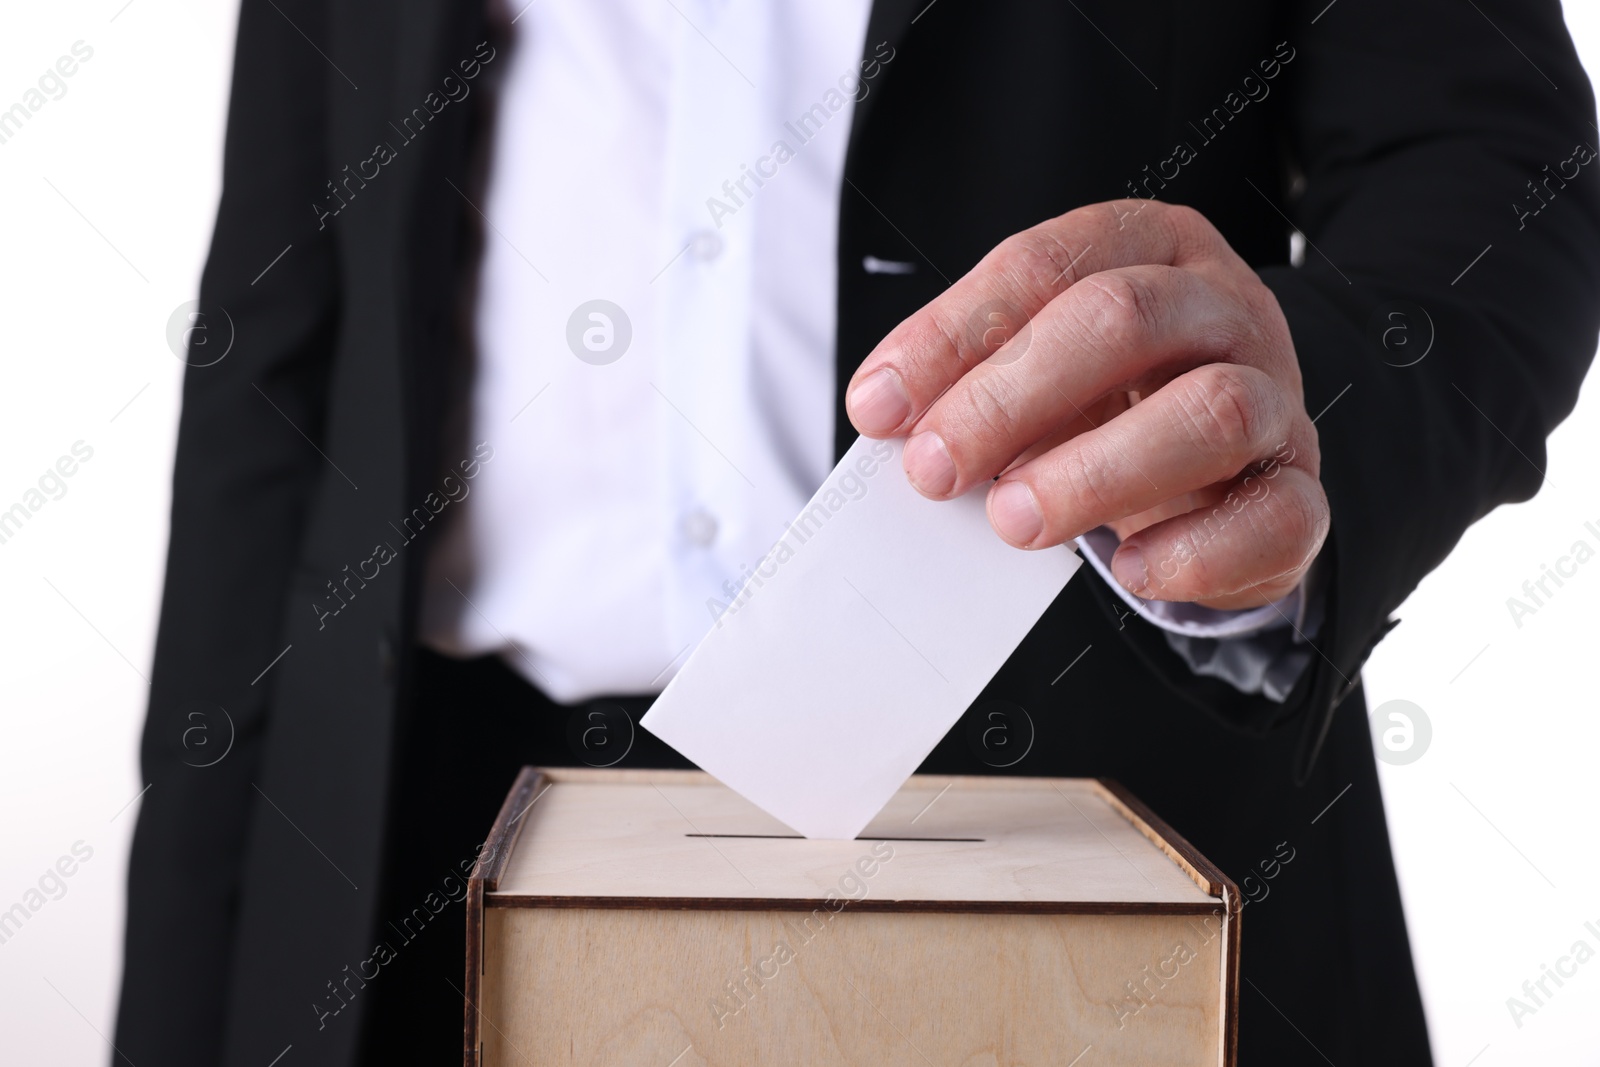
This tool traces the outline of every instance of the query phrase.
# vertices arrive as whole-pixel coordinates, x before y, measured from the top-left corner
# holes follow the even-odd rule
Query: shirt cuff
[[[1314,563],[1297,587],[1279,600],[1257,608],[1234,610],[1211,609],[1197,604],[1147,600],[1130,592],[1111,574],[1110,561],[1121,541],[1112,529],[1102,526],[1076,539],[1082,555],[1133,612],[1163,631],[1168,644],[1196,674],[1224,680],[1243,692],[1283,703],[1312,660],[1310,642],[1320,628],[1325,597],[1320,562]]]

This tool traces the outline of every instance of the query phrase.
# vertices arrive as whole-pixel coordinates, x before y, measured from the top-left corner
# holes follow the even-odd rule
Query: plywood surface
[[[518,1064],[684,1067],[832,1067],[836,1065],[987,1067],[1024,1064],[1090,1067],[1214,1067],[1222,1061],[1221,915],[1195,917],[1164,915],[951,915],[843,911],[830,919],[805,913],[492,908],[487,913],[488,956],[481,1006],[482,1067]]]
[[[576,904],[599,898],[694,901],[798,901],[848,897],[858,912],[893,907],[903,902],[1009,905],[1017,910],[1073,903],[1180,906],[1199,911],[1217,904],[1184,869],[1135,826],[1098,782],[1076,779],[912,778],[856,841],[806,841],[706,775],[695,772],[619,772],[556,771],[527,809],[520,839],[486,904],[490,907],[546,903]]]

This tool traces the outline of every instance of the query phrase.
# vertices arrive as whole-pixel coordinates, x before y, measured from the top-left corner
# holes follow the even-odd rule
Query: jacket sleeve
[[[329,178],[322,156],[324,95],[349,88],[309,42],[324,39],[325,6],[308,0],[242,0],[227,126],[221,203],[199,294],[206,346],[190,349],[176,450],[169,550],[141,759],[145,793],[130,859],[126,952],[116,1045],[137,1063],[202,1064],[220,1062],[227,965],[255,764],[271,676],[259,677],[278,654],[284,595],[297,554],[309,497],[319,478],[337,477],[317,451],[339,307],[333,227],[320,229],[312,206]]]
[[[1324,554],[1331,573],[1326,619],[1309,669],[1282,705],[1189,674],[1156,633],[1131,637],[1146,661],[1179,693],[1236,726],[1258,733],[1295,721],[1304,734],[1295,776],[1308,774],[1339,702],[1348,692],[1399,603],[1446,557],[1468,526],[1501,504],[1529,499],[1542,486],[1546,436],[1572,409],[1596,345],[1600,284],[1600,168],[1592,89],[1574,51],[1557,0],[1418,0],[1378,5],[1315,1],[1285,5],[1281,32],[1296,50],[1282,115],[1287,167],[1282,190],[1264,190],[1307,239],[1303,265],[1260,271],[1285,311],[1304,376],[1306,405],[1317,421],[1333,527]]]

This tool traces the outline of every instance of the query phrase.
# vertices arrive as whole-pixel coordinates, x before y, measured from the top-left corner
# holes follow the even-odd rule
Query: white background
[[[79,439],[95,454],[0,552],[0,911],[15,903],[78,840],[95,851],[52,900],[0,949],[0,1061],[89,1064],[107,1061],[118,976],[126,854],[140,790],[135,750],[145,703],[167,529],[168,490],[182,367],[164,341],[169,314],[194,295],[219,193],[219,162],[235,17],[232,5],[182,0],[100,0],[84,4],[11,4],[0,43],[0,108],[9,107],[79,39],[95,49],[67,86],[0,149],[0,325],[7,355],[0,399],[0,508],[9,507]],[[1470,531],[1452,557],[1399,611],[1404,623],[1380,647],[1365,672],[1373,706],[1400,697],[1422,706],[1434,727],[1431,748],[1414,764],[1381,768],[1413,941],[1440,1067],[1595,1064],[1600,1056],[1600,959],[1588,964],[1518,1029],[1505,1002],[1581,937],[1600,948],[1584,921],[1600,924],[1600,858],[1594,846],[1600,701],[1594,695],[1600,560],[1589,563],[1518,629],[1504,603],[1580,537],[1599,544],[1583,523],[1600,521],[1592,462],[1600,450],[1600,390],[1591,382],[1574,416],[1552,437],[1547,486],[1534,502],[1497,511]],[[1591,70],[1600,68],[1600,5],[1568,3],[1568,18]]]

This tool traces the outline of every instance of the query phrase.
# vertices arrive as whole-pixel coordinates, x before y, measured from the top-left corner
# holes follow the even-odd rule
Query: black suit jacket
[[[841,197],[837,349],[839,388],[877,340],[1010,234],[1086,202],[1149,195],[1199,208],[1278,295],[1292,332],[1321,439],[1333,523],[1328,613],[1311,666],[1282,705],[1194,675],[1091,576],[1073,583],[988,690],[1032,708],[1040,740],[1016,772],[1117,773],[1236,875],[1273,850],[1275,810],[1316,811],[1347,778],[1360,787],[1315,829],[1328,872],[1362,859],[1373,878],[1385,943],[1357,960],[1335,930],[1326,967],[1337,977],[1410,972],[1363,723],[1354,712],[1342,756],[1330,755],[1339,705],[1396,607],[1478,517],[1540,488],[1545,436],[1571,409],[1596,340],[1600,186],[1574,146],[1595,143],[1593,99],[1553,0],[1270,2],[876,0],[866,47],[896,50],[855,112]],[[176,458],[170,551],[142,760],[148,782],[131,861],[127,965],[117,1043],[135,1062],[264,1064],[292,1042],[294,1063],[349,1063],[358,1027],[315,1024],[326,982],[371,952],[394,752],[426,534],[331,620],[311,607],[423,499],[466,445],[449,418],[471,365],[465,316],[483,223],[477,212],[494,76],[505,67],[504,39],[479,1],[243,0],[224,162],[224,192],[200,296],[232,319],[233,348],[221,362],[187,372]],[[183,743],[192,712],[221,706],[237,734],[228,758],[204,768]],[[469,59],[482,65],[467,97],[434,107]],[[375,178],[344,185],[381,142],[394,150]],[[867,274],[865,256],[916,262],[911,275]],[[1308,239],[1303,267],[1288,265],[1291,223]],[[964,768],[960,746],[945,745],[931,765]],[[1381,342],[1396,321],[1410,329],[1408,349]],[[1059,684],[1050,682],[1087,645],[1094,648]],[[1402,984],[1403,1015],[1415,1020],[1415,990]],[[1246,969],[1267,950],[1247,935]],[[854,437],[839,407],[838,448]]]

